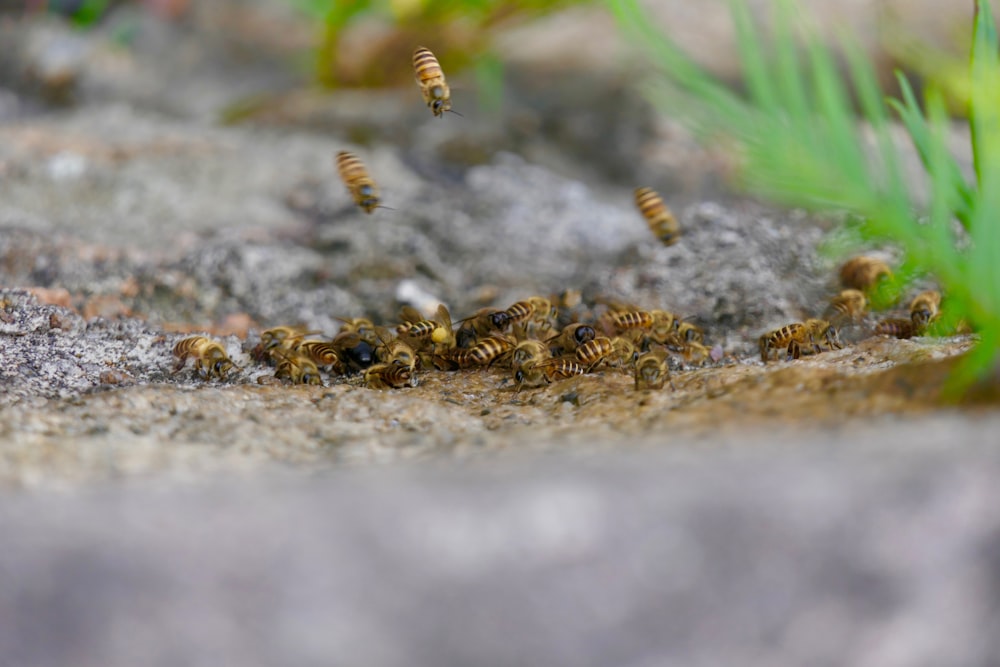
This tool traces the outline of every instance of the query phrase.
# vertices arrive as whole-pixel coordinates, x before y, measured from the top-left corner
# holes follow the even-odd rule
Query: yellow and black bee
[[[635,190],[635,202],[640,212],[645,219],[651,231],[664,245],[669,246],[674,244],[680,239],[680,228],[677,220],[658,194],[649,187],[640,187]]]
[[[449,87],[445,80],[443,71],[437,59],[431,51],[424,47],[418,47],[413,53],[413,65],[417,83],[420,88],[424,101],[436,117],[442,117],[444,112],[456,113],[451,110],[451,99]]]
[[[350,193],[355,204],[369,214],[381,206],[377,188],[366,167],[357,156],[347,151],[339,151],[336,157],[336,165],[341,179]]]

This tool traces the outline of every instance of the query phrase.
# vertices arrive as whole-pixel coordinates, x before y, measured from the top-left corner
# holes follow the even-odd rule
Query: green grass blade
[[[743,65],[745,79],[751,99],[763,109],[773,112],[780,110],[771,72],[766,61],[768,54],[759,37],[748,7],[745,3],[734,0],[730,2],[730,11],[735,28],[741,61]]]

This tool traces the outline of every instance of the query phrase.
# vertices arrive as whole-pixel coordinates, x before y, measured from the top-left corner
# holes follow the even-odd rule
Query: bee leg
[[[801,348],[798,342],[792,341],[787,345],[786,361],[791,361],[794,359],[799,359],[801,355]]]

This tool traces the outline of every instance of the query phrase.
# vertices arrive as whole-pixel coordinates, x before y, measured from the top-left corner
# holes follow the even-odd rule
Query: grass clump
[[[610,0],[611,8],[624,31],[648,52],[659,74],[649,87],[654,100],[687,119],[702,137],[723,140],[735,148],[741,160],[740,183],[753,192],[783,204],[821,211],[846,210],[856,222],[852,230],[862,242],[890,242],[905,251],[903,276],[925,271],[937,277],[948,299],[947,319],[966,318],[979,333],[979,342],[957,370],[951,389],[960,389],[995,366],[1000,348],[1000,45],[988,0],[969,1],[970,17],[975,7],[974,35],[969,62],[969,110],[975,177],[969,182],[945,144],[949,121],[942,92],[929,87],[920,105],[906,77],[898,73],[902,99],[884,99],[871,66],[856,44],[841,40],[848,76],[843,76],[834,55],[817,36],[794,24],[794,6],[785,0],[771,5],[772,26],[766,40],[744,0],[732,0],[731,9],[744,70],[745,94],[738,94],[701,69],[653,26],[635,0]],[[905,128],[927,172],[926,193],[904,179],[901,156],[891,134],[894,114]],[[862,135],[864,124],[875,137],[875,151],[868,149]]]

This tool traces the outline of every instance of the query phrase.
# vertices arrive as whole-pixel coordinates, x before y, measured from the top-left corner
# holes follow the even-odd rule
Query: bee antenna
[[[396,209],[392,207],[388,207],[383,205],[379,205],[375,208],[380,208],[390,210],[392,210],[394,211],[398,209]]]
[[[464,118],[464,115],[456,111],[449,109],[450,110],[446,110],[449,112]]]

